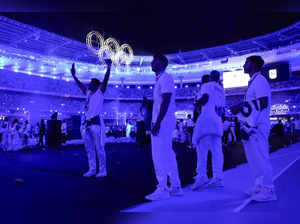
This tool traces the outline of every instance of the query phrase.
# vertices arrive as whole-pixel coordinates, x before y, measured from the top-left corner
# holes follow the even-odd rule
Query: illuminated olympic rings
[[[103,64],[104,62],[104,57],[105,55],[110,58],[115,65],[124,64],[128,66],[130,65],[133,60],[133,51],[130,45],[128,44],[124,44],[120,46],[116,39],[112,38],[109,38],[105,40],[99,32],[95,31],[92,31],[87,34],[86,39],[86,43],[88,47],[94,54],[98,55],[99,59]],[[94,37],[96,40],[92,41]]]

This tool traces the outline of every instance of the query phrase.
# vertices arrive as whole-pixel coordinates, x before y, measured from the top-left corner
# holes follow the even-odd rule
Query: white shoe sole
[[[102,175],[97,175],[94,177],[98,178],[102,178],[107,176],[107,174],[100,174]]]
[[[179,197],[185,196],[184,195],[184,193],[170,193],[170,196]]]
[[[170,196],[166,197],[157,198],[147,197],[148,196],[144,197],[148,200],[153,201],[166,200],[170,198]]]
[[[208,186],[209,182],[205,182],[207,183],[203,183],[202,185],[198,185],[197,187],[197,185],[193,185],[191,188],[191,190],[195,191],[209,187]]]

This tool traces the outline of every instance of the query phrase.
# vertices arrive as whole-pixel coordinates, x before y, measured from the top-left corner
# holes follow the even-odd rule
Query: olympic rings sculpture
[[[115,65],[125,64],[129,66],[133,60],[133,51],[130,45],[128,44],[123,44],[120,46],[116,39],[112,38],[111,37],[105,40],[102,36],[98,31],[92,31],[87,34],[86,39],[86,43],[89,49],[95,54],[96,54],[101,62],[104,63],[104,57],[105,55],[110,58]],[[96,42],[98,46],[94,46],[95,41],[93,41],[93,37],[94,37],[98,40]]]

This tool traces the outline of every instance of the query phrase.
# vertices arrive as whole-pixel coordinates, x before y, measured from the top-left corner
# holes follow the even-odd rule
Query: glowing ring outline
[[[97,55],[100,61],[104,63],[103,54],[106,53],[110,58],[115,65],[119,65],[120,61],[122,64],[122,62],[129,66],[133,60],[133,51],[130,45],[128,44],[124,44],[120,46],[116,39],[112,38],[111,37],[105,40],[102,36],[98,31],[92,31],[87,34],[86,41],[86,43],[88,47],[93,53]],[[94,34],[97,37],[98,41],[98,50],[96,50],[94,46],[93,47],[92,38]],[[127,49],[128,53],[124,50]]]
[[[102,47],[104,43],[104,39],[101,34],[97,31],[92,31],[88,33],[86,39],[86,43],[88,47],[94,54],[98,54],[98,52],[101,47]],[[94,35],[97,37],[97,38],[99,42],[98,47],[99,48],[97,51],[93,46],[92,41],[93,34]]]

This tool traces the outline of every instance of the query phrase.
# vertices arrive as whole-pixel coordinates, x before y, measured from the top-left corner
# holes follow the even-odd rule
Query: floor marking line
[[[296,161],[300,159],[300,156],[298,157],[291,162],[277,174],[273,177],[273,181],[274,181],[293,165]],[[243,209],[252,201],[252,197],[250,197],[243,201],[243,203],[239,206],[237,207],[232,211],[236,213],[241,211]]]

